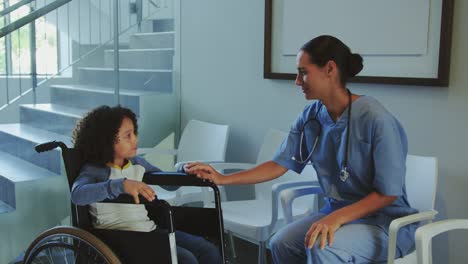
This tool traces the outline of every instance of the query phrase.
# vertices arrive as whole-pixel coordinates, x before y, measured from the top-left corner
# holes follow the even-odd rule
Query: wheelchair
[[[177,206],[170,206],[166,201],[156,199],[150,202],[140,195],[140,203],[145,205],[149,218],[156,222],[158,228],[153,233],[118,230],[98,229],[93,227],[90,214],[87,206],[79,206],[71,203],[71,214],[72,226],[58,226],[45,231],[32,242],[26,251],[23,260],[24,264],[37,263],[107,263],[111,264],[128,263],[177,263],[175,229],[196,235],[201,236],[216,245],[219,250],[224,263],[228,263],[225,256],[224,231],[219,190],[215,184],[184,173],[166,172],[146,173],[143,178],[143,182],[152,185],[179,186],[195,186],[213,188],[215,208],[208,208]],[[73,148],[69,148],[62,142],[52,141],[35,146],[37,152],[49,151],[59,147],[62,155],[70,190],[83,164],[83,160],[79,151]],[[133,198],[123,193],[117,199],[101,201],[107,203],[134,203]],[[121,239],[125,239],[134,245],[138,245],[138,250],[130,252],[117,243]]]

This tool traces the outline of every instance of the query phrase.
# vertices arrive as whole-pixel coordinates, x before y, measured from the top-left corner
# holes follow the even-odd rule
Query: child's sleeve
[[[148,162],[147,160],[142,157],[138,156],[134,157],[134,162],[144,167],[145,168],[145,172],[162,172],[162,170]],[[180,188],[180,186],[173,186],[161,185],[160,187],[169,191],[174,191]]]
[[[162,172],[162,170],[148,162],[147,160],[142,157],[138,156],[136,156],[133,158],[133,162],[134,164],[138,164],[144,167],[146,173],[147,172]]]
[[[123,182],[126,178],[112,180],[108,179],[110,172],[108,168],[104,167],[103,168],[85,165],[80,172],[72,187],[71,198],[72,202],[77,205],[87,205],[107,199],[114,199],[124,192],[123,187]]]

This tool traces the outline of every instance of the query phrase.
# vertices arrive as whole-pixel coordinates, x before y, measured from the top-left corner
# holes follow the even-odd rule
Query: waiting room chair
[[[181,164],[191,161],[201,161],[206,163],[219,162],[225,161],[225,155],[227,146],[229,130],[229,126],[225,125],[215,124],[197,120],[190,120],[187,124],[182,133],[177,149],[167,149],[149,148],[140,149],[139,153],[141,154],[153,152],[157,152],[161,154],[176,156],[176,169],[180,169]],[[199,201],[203,201],[207,199],[203,194],[200,187],[182,187],[175,192],[175,199],[173,196],[174,194],[159,187],[155,192],[164,199],[174,205],[179,205]],[[156,166],[158,163],[156,159],[149,161]]]
[[[401,258],[395,259],[396,249],[396,241],[398,230],[402,227],[417,222],[422,221],[431,222],[438,212],[434,209],[438,175],[437,158],[433,157],[427,157],[412,155],[408,155],[406,162],[406,189],[409,202],[411,207],[419,210],[419,213],[399,218],[392,221],[389,230],[389,240],[387,264],[405,264],[416,263],[416,251],[414,250],[409,254]],[[288,207],[294,199],[301,196],[321,193],[320,188],[315,185],[308,187],[284,190],[280,197],[286,219],[288,219],[288,223],[292,222],[292,217]]]
[[[417,263],[420,264],[432,264],[432,248],[431,243],[433,237],[445,232],[461,229],[468,229],[468,219],[450,219],[432,223],[419,227],[416,232],[416,241]]]
[[[293,171],[289,171],[282,176],[274,180],[267,182],[255,184],[255,199],[251,200],[231,201],[222,202],[224,226],[230,237],[232,249],[235,252],[232,235],[259,245],[258,263],[266,263],[266,248],[267,242],[277,229],[285,224],[282,212],[278,204],[279,192],[285,188],[297,186],[313,184],[316,178],[315,171],[311,166],[307,166],[303,173],[299,175]],[[264,162],[272,159],[287,134],[281,131],[275,130],[270,130],[265,137],[258,154],[256,164],[240,163],[218,163],[210,164],[219,171],[228,170],[242,170],[249,169]],[[313,210],[316,209],[310,201],[300,200],[295,206],[293,212],[295,216],[302,216],[308,214]]]

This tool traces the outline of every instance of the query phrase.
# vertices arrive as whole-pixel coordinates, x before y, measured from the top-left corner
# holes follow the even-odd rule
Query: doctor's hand
[[[124,179],[123,184],[124,192],[132,196],[133,196],[135,203],[138,204],[140,203],[138,195],[141,195],[149,201],[153,201],[155,198],[155,192],[150,186],[145,183],[142,182],[129,179]]]
[[[223,177],[223,175],[219,173],[212,167],[210,165],[198,162],[190,162],[192,163],[187,163],[184,167],[185,171],[188,173],[196,175],[199,178],[206,179],[216,184],[222,184],[221,181]]]
[[[328,245],[331,246],[333,242],[334,238],[335,231],[340,228],[342,224],[340,223],[338,215],[331,213],[333,214],[328,215],[320,220],[312,224],[307,233],[305,239],[304,243],[306,247],[311,248],[316,242],[320,242],[320,249],[324,249],[325,246],[328,240]]]

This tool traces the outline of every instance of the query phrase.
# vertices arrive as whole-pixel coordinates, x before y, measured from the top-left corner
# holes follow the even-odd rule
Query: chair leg
[[[265,241],[261,241],[259,244],[258,262],[258,264],[266,264],[266,243]]]
[[[232,255],[232,256],[235,260],[237,257],[237,256],[234,240],[232,233],[233,232],[228,231],[228,233],[227,233],[231,251]]]

